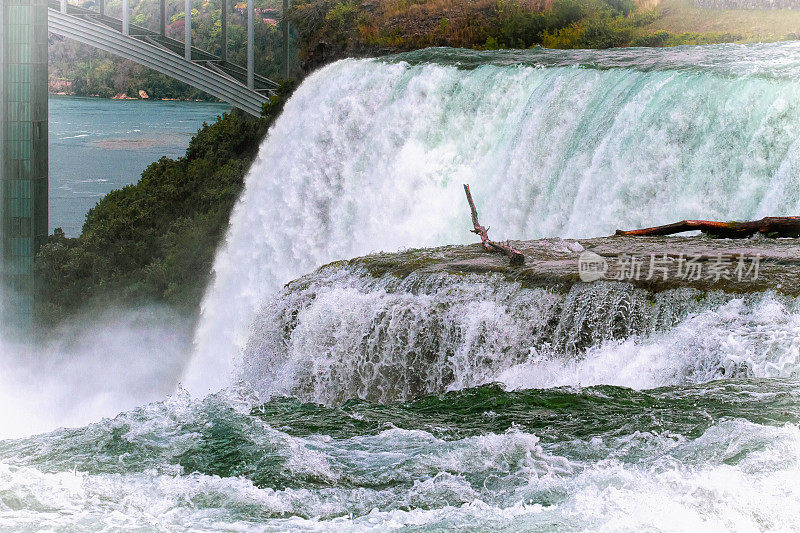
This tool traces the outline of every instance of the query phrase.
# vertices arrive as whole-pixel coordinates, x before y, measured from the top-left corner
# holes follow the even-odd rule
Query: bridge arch
[[[276,82],[252,72],[252,63],[246,68],[230,63],[223,58],[191,46],[190,42],[183,43],[168,38],[163,34],[130,24],[125,18],[121,20],[109,17],[105,14],[69,5],[63,0],[50,3],[48,10],[48,31],[97,48],[147,67],[201,90],[234,106],[254,116],[259,116],[263,105],[278,86]],[[252,47],[252,35],[248,39],[248,46]],[[252,23],[247,30],[252,33]],[[248,10],[253,10],[251,1]],[[252,12],[248,18],[252,22]],[[178,52],[185,50],[184,55]]]

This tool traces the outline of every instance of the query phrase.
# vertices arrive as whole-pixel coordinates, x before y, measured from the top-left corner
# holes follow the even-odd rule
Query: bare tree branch
[[[713,237],[728,238],[745,238],[757,234],[762,234],[769,237],[800,237],[800,217],[766,217],[760,220],[740,222],[735,221],[725,222],[698,220],[686,220],[666,225],[626,231],[617,229],[616,235],[645,236],[657,236],[670,235],[687,231],[699,230]]]
[[[464,184],[464,188],[470,208],[474,229],[470,231],[480,236],[484,248],[488,251],[502,253],[509,257],[511,265],[520,265],[524,264],[525,256],[519,251],[514,249],[510,246],[508,241],[502,242],[494,242],[488,239],[488,228],[486,228],[479,223],[477,211],[468,184]]]

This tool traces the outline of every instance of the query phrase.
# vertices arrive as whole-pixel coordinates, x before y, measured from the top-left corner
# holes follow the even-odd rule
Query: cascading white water
[[[324,263],[373,251],[471,241],[461,183],[470,183],[484,223],[492,226],[497,237],[590,236],[609,234],[618,226],[650,225],[685,218],[730,219],[796,213],[800,207],[800,84],[796,83],[800,53],[796,43],[763,46],[685,48],[667,52],[638,53],[634,51],[550,53],[540,51],[506,57],[448,50],[401,57],[391,61],[348,60],[335,63],[310,76],[299,88],[272,129],[246,181],[245,191],[234,211],[226,240],[215,261],[213,282],[206,295],[196,336],[196,353],[184,384],[198,394],[225,386],[250,335],[254,315],[281,284]],[[763,67],[777,61],[784,66],[770,71]],[[477,69],[458,66],[479,62]]]
[[[332,265],[288,285],[278,297],[271,298],[255,321],[238,375],[265,397],[284,395],[332,406],[352,398],[389,402],[499,382],[513,389],[610,384],[641,389],[735,377],[792,378],[800,375],[800,310],[796,299],[769,294],[734,296],[719,292],[703,294],[693,289],[676,289],[654,294],[630,285],[607,282],[574,285],[566,295],[543,288],[523,288],[521,284],[486,275],[413,274],[402,280],[391,274],[376,278],[350,266]]]

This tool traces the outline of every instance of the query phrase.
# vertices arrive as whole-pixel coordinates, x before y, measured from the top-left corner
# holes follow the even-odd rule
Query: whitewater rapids
[[[123,412],[88,424],[77,406],[62,416],[68,428],[0,441],[0,530],[120,531],[414,531],[464,529],[510,531],[789,531],[800,522],[800,300],[777,291],[737,294],[682,288],[657,293],[622,283],[576,284],[564,292],[484,273],[460,275],[375,274],[350,262],[325,263],[375,251],[472,241],[461,183],[470,182],[483,222],[511,238],[586,237],[609,234],[618,226],[650,225],[682,218],[749,218],[800,212],[800,42],[765,45],[688,47],[660,50],[474,52],[445,49],[427,50],[381,60],[346,60],[310,75],[291,99],[262,146],[215,262],[183,387],[160,401],[167,374],[174,374],[185,356],[161,329],[128,324],[129,360],[164,370],[158,380],[145,367],[110,383],[133,390],[109,394],[102,364],[51,371],[60,394],[46,408],[65,402],[71,382],[88,403],[97,387]],[[7,387],[8,375],[0,364],[3,405],[24,406],[25,389]],[[117,335],[104,333],[76,343],[82,351],[105,351]]]

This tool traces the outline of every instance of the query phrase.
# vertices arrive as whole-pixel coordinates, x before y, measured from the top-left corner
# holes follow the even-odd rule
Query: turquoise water
[[[51,96],[49,100],[49,113],[50,231],[60,226],[68,236],[77,236],[80,232],[87,212],[101,198],[110,191],[138,181],[143,170],[151,163],[163,157],[177,158],[183,155],[190,139],[205,122],[213,122],[218,115],[230,109],[230,105],[217,103],[128,100]]]
[[[233,389],[197,401],[184,393],[95,424],[19,440],[0,442],[0,519],[9,530],[122,531],[628,531],[721,531],[790,530],[798,523],[797,454],[800,449],[798,383],[779,380],[734,380],[697,386],[656,389],[644,392],[608,386],[507,392],[489,385],[405,403],[375,404],[355,400],[330,408],[281,397],[249,408],[255,400],[245,390]]]

